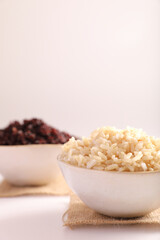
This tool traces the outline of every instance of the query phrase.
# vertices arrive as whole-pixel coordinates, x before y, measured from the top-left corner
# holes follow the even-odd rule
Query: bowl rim
[[[19,145],[0,145],[0,148],[4,148],[2,147],[7,148],[16,148],[19,147],[17,148],[22,147],[35,147],[40,146],[38,147],[46,146],[50,146],[51,147],[56,146],[60,146],[64,145],[59,143],[57,144],[27,144],[21,145],[23,144]]]
[[[128,175],[133,174],[131,175],[136,174],[149,174],[160,173],[160,170],[152,171],[144,171],[130,172],[132,171],[127,172],[123,171],[124,172],[116,171],[108,171],[110,170],[106,171],[98,170],[94,169],[90,169],[76,166],[61,160],[57,157],[57,161],[62,163],[63,164],[67,166],[72,167],[76,169],[79,169],[81,172],[81,170],[85,170],[95,172],[99,172],[97,173],[102,172],[106,174],[108,173],[115,174],[130,174]]]

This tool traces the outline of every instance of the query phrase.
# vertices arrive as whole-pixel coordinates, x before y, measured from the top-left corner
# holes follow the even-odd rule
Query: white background
[[[128,126],[142,128],[150,134],[160,136],[160,99],[159,95],[160,83],[160,0],[55,0],[0,0],[0,127],[4,127],[10,120],[34,117],[40,117],[57,128],[66,130],[76,135],[87,135],[94,129],[100,126],[109,125],[121,128]]]
[[[95,128],[105,125],[110,125],[122,128],[127,125],[142,128],[150,134],[160,136],[160,98],[159,94],[160,86],[160,0],[0,0],[0,127],[4,127],[11,120],[35,117],[39,117],[53,125],[77,135],[87,135]],[[68,197],[23,197],[10,199],[0,199],[0,239],[4,240],[15,239],[57,239],[112,239],[160,239],[159,226],[139,226],[87,228],[79,228],[73,231],[68,228],[63,228],[61,218],[68,206]]]

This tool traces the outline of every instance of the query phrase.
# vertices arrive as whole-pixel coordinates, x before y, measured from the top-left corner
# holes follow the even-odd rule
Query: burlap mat
[[[47,185],[41,186],[36,186],[18,187],[14,186],[6,182],[5,180],[0,183],[0,197],[11,197],[27,195],[55,195],[60,196],[69,194],[69,188],[66,183],[62,175],[60,175],[55,181]]]
[[[105,216],[97,213],[86,206],[75,194],[71,194],[70,205],[68,210],[66,213],[67,216],[64,216],[63,221],[64,219],[64,225],[67,226],[71,227],[85,225],[94,225],[117,224],[121,225],[128,224],[160,224],[160,209],[157,210],[143,217],[138,218],[126,219],[117,219]]]

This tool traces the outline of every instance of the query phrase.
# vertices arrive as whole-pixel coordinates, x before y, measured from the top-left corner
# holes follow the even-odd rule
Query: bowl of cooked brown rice
[[[103,127],[96,130],[87,138],[85,137],[80,140],[76,140],[72,137],[64,146],[61,154],[58,158],[59,165],[66,180],[71,189],[75,192],[84,203],[89,207],[100,213],[110,216],[117,217],[135,217],[144,215],[160,207],[160,139],[149,136],[140,129],[129,128],[121,130],[111,127]]]

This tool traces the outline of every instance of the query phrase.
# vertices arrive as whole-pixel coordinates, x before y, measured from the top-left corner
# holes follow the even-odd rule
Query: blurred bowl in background
[[[44,185],[52,181],[60,174],[60,170],[57,163],[57,155],[61,152],[61,148],[62,144],[34,144],[32,145],[14,145],[10,146],[2,145],[0,147],[0,174],[10,183],[14,185],[21,186],[33,185],[35,186],[40,185]]]

